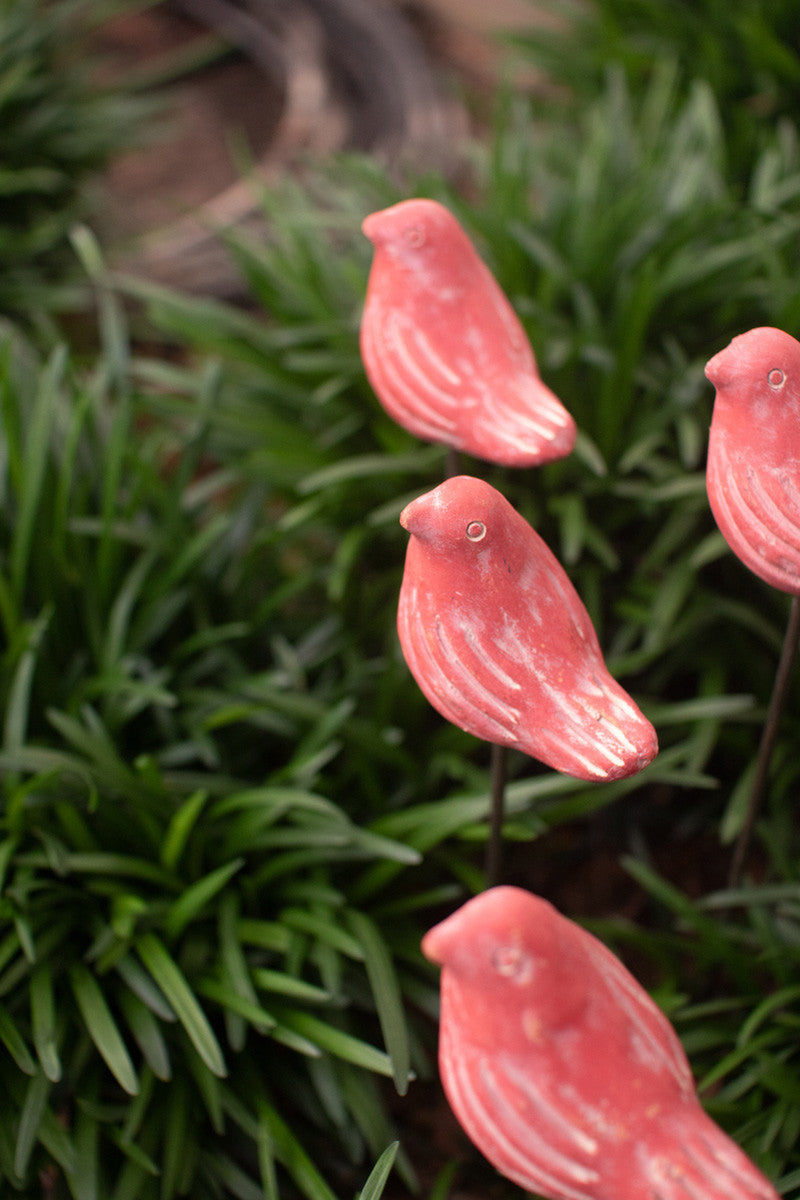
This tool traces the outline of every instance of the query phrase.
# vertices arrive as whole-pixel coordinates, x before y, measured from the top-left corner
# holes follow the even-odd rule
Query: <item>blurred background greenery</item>
[[[445,1197],[452,1174],[452,1138],[416,1138],[426,1104],[444,1121],[433,1083],[437,976],[421,959],[418,939],[428,924],[479,887],[489,801],[488,749],[442,721],[424,701],[401,660],[393,624],[406,538],[396,519],[403,504],[441,479],[445,451],[416,442],[384,414],[364,379],[356,341],[371,251],[359,228],[365,214],[408,195],[434,195],[459,215],[528,328],[543,376],[575,415],[581,434],[572,458],[529,473],[464,463],[503,490],[557,552],[589,609],[611,668],[658,727],[662,753],[643,774],[617,784],[586,786],[512,754],[507,801],[507,878],[542,892],[606,939],[644,978],[681,1033],[709,1109],[790,1197],[800,1196],[798,1025],[800,1021],[800,855],[796,818],[800,685],[793,686],[744,883],[725,887],[731,843],[739,829],[789,602],[746,573],[718,535],[705,499],[704,460],[712,396],[702,365],[735,334],[760,323],[799,328],[798,35],[791,4],[663,4],[614,0],[558,7],[559,20],[506,38],[512,79],[531,73],[548,86],[498,85],[456,172],[349,150],[257,184],[259,226],[232,225],[216,239],[242,282],[242,304],[167,287],[131,270],[117,272],[93,178],[154,121],[153,94],[122,79],[101,87],[86,55],[109,12],[71,1],[13,0],[0,8],[0,314],[0,582],[3,816],[0,831],[0,1112],[0,1176],[14,1194],[82,1200],[171,1197],[379,1196],[400,1136],[391,1189]]]

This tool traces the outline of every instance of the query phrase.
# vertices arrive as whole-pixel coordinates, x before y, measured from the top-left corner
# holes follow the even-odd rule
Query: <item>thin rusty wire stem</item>
[[[487,888],[495,886],[500,882],[502,873],[503,843],[502,833],[505,811],[505,791],[507,768],[507,752],[504,746],[491,744],[491,803],[489,837],[487,841],[485,871]]]
[[[772,693],[760,741],[754,778],[743,823],[734,848],[729,873],[729,884],[734,887],[739,880],[751,839],[754,824],[762,802],[773,749],[787,695],[800,640],[800,596],[794,595],[792,600],[780,658],[776,672]]]
[[[460,459],[459,450],[449,445],[446,450],[444,477],[446,479],[454,477],[460,474]]]

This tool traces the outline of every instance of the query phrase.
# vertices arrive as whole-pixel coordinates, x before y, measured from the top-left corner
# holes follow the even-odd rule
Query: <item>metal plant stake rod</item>
[[[732,855],[730,884],[738,883],[765,787],[773,747],[788,690],[800,630],[800,343],[784,331],[770,327],[757,327],[737,337],[706,364],[706,375],[716,388],[707,465],[707,491],[713,515],[730,548],[760,579],[793,596],[783,647],[759,749],[755,774],[745,817]]]

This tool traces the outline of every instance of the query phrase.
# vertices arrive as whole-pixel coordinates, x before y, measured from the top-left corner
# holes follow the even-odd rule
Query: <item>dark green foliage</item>
[[[743,0],[735,5],[722,0],[677,0],[665,4],[654,0],[600,0],[588,5],[576,0],[536,3],[540,18],[533,21],[533,29],[508,39],[528,61],[540,69],[550,85],[546,90],[549,104],[556,93],[568,108],[597,96],[609,66],[620,66],[637,96],[664,62],[679,64],[681,85],[690,90],[698,80],[704,80],[714,93],[726,130],[736,178],[742,169],[746,176],[753,155],[781,117],[795,123],[800,102],[800,45],[795,0]],[[555,20],[541,22],[542,9]]]
[[[368,742],[377,760],[397,753],[379,718],[353,717],[353,699],[371,666],[344,660],[337,619],[324,615],[311,539],[276,532],[281,493],[249,480],[236,457],[207,459],[208,420],[220,390],[214,366],[186,379],[192,419],[178,431],[157,423],[129,375],[123,330],[113,300],[104,295],[105,354],[92,375],[78,375],[61,349],[42,365],[11,337],[3,340],[0,578],[3,815],[1,829],[0,1039],[3,1043],[0,1178],[31,1196],[46,1163],[56,1170],[56,1194],[78,1197],[269,1196],[288,1179],[308,1198],[332,1197],[332,1184],[351,1192],[392,1137],[372,1075],[392,1076],[401,1093],[408,1087],[412,1056],[400,994],[403,957],[416,957],[416,931],[402,914],[392,922],[391,942],[352,897],[375,864],[395,863],[403,872],[420,860],[416,849],[360,824],[326,794],[325,768],[349,746]]]
[[[98,19],[98,6],[83,0],[1,0],[0,11],[0,313],[41,327],[51,313],[62,305],[66,274],[74,267],[66,235],[72,223],[88,209],[87,183],[132,136],[136,118],[146,110],[143,103],[112,88],[100,89],[90,38]]]
[[[543,376],[575,414],[581,435],[574,455],[537,472],[515,472],[465,460],[462,466],[493,481],[531,521],[563,560],[596,624],[610,666],[655,721],[663,749],[638,778],[592,788],[512,755],[506,838],[527,845],[517,863],[549,854],[547,834],[570,824],[577,842],[587,828],[634,852],[626,861],[642,895],[650,895],[646,924],[593,924],[609,940],[650,963],[657,997],[677,1022],[711,1110],[792,1197],[798,1195],[797,685],[780,731],[768,803],[756,832],[765,884],[691,899],[671,874],[654,870],[650,851],[711,829],[715,869],[724,868],[726,844],[737,834],[788,601],[748,575],[725,547],[707,508],[703,470],[712,392],[702,364],[735,334],[756,324],[799,325],[800,156],[795,127],[764,122],[763,112],[791,114],[796,94],[796,44],[777,45],[788,7],[599,3],[581,16],[569,40],[540,38],[526,49],[569,85],[578,104],[506,99],[487,152],[477,150],[469,201],[437,178],[409,181],[402,191],[374,164],[344,158],[262,196],[270,234],[260,242],[228,237],[233,254],[253,292],[256,312],[184,298],[130,280],[109,280],[91,235],[73,230],[73,243],[95,290],[102,344],[93,362],[79,364],[63,346],[43,361],[9,326],[0,337],[0,1190],[41,1196],[40,1171],[57,1199],[353,1195],[378,1200],[396,1151],[386,1089],[405,1092],[413,1073],[429,1067],[417,1019],[406,1012],[435,1014],[434,975],[421,966],[418,938],[431,916],[482,884],[480,862],[489,805],[486,748],[438,719],[401,662],[393,624],[406,537],[396,521],[403,504],[441,478],[444,451],[417,442],[387,418],[364,379],[356,339],[371,250],[358,228],[365,214],[407,194],[431,194],[454,209],[495,271],[530,332]],[[48,88],[74,87],[29,69],[39,90],[6,134],[15,193],[0,305],[24,311],[44,260],[72,222],[82,173],[101,161],[110,144],[79,89],[60,93],[69,127],[46,117]],[[2,53],[31,63],[69,11],[63,5],[10,4]],[[134,300],[147,317],[149,356],[131,351],[118,295]],[[0,101],[34,87],[21,66]],[[46,130],[39,173],[32,126]],[[407,1182],[414,1168],[400,1152],[397,1168]],[[32,216],[49,236],[27,239]]]
[[[661,755],[647,772],[622,784],[588,788],[513,759],[506,835],[528,840],[561,823],[587,817],[626,794],[637,793],[636,836],[660,838],[669,825],[685,829],[716,821],[724,844],[736,834],[788,602],[750,576],[728,551],[709,514],[704,481],[705,445],[713,395],[702,365],[736,333],[762,322],[791,327],[797,312],[796,248],[800,225],[800,155],[789,127],[776,132],[751,166],[744,190],[731,175],[725,130],[711,90],[700,81],[685,94],[670,68],[663,68],[637,96],[618,71],[572,125],[539,126],[521,102],[504,107],[469,203],[434,179],[415,183],[407,191],[441,198],[457,212],[512,298],[529,329],[544,376],[576,415],[581,433],[574,456],[536,472],[510,472],[466,461],[462,467],[496,482],[556,549],[589,607],[612,666],[659,728]],[[367,648],[384,657],[355,710],[384,713],[387,726],[399,730],[398,756],[387,773],[378,763],[360,767],[356,792],[346,765],[358,761],[353,746],[340,762],[352,805],[370,800],[376,830],[428,852],[447,836],[461,838],[426,859],[479,887],[469,843],[484,836],[486,779],[481,748],[431,715],[397,662],[392,625],[404,540],[395,522],[402,503],[440,478],[442,451],[417,444],[389,422],[364,384],[357,352],[357,327],[370,255],[357,228],[365,212],[400,198],[371,167],[344,160],[304,189],[265,198],[272,236],[262,245],[232,238],[232,250],[265,310],[266,321],[130,284],[164,334],[219,357],[224,388],[209,426],[209,446],[238,444],[254,475],[286,486],[285,528],[328,531],[330,554],[320,566],[328,607],[355,636],[354,658]],[[719,1102],[714,1111],[791,1190],[796,1161],[790,1137],[795,1110],[784,1095],[780,1116],[770,1108],[768,1082],[742,1105]],[[675,939],[676,989],[698,1002],[687,1007],[687,1024],[716,1002],[726,1015],[729,1046],[772,977],[716,971],[694,981],[691,936]],[[796,716],[784,722],[764,839],[779,822],[787,873],[797,861],[797,835],[789,814],[796,781]],[[751,1062],[746,1055],[726,1061],[726,1097],[747,1092]],[[399,865],[379,863],[357,886],[365,898],[399,876]],[[160,414],[180,419],[183,401],[161,395]],[[762,1124],[747,1125],[758,1105],[766,1105]],[[266,421],[273,441],[249,435]],[[723,946],[730,934],[724,925],[714,937]],[[429,808],[401,807],[420,798]]]

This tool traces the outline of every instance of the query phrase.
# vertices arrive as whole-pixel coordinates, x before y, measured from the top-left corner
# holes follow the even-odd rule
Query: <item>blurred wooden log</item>
[[[272,136],[252,175],[257,187],[273,182],[306,155],[324,155],[340,149],[356,149],[376,154],[390,164],[405,161],[455,171],[468,122],[462,105],[442,88],[440,75],[410,22],[390,0],[171,0],[172,6],[206,28],[214,30],[250,58],[269,81],[269,95],[281,95],[281,111]],[[142,237],[118,266],[183,290],[233,298],[241,294],[241,282],[217,232],[232,226],[256,230],[263,225],[253,183],[239,179],[192,212]]]

